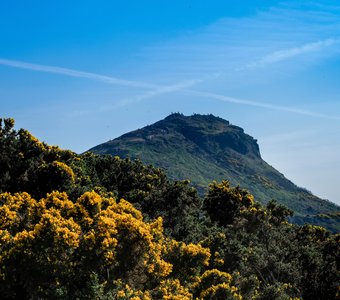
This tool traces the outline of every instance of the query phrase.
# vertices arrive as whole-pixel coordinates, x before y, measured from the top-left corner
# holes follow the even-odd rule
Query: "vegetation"
[[[259,201],[265,206],[272,198],[293,210],[296,215],[291,221],[301,224],[308,222],[317,225],[322,225],[335,232],[340,231],[340,221],[334,214],[340,211],[339,207],[328,201],[320,199],[304,189],[298,187],[269,165],[261,157],[259,147],[256,140],[244,133],[243,129],[239,128],[220,118],[210,115],[200,115],[186,116],[179,114],[172,114],[163,120],[146,127],[126,134],[120,137],[90,149],[93,153],[117,155],[134,159],[139,159],[145,163],[154,165],[165,169],[169,177],[175,180],[182,180],[189,179],[198,190],[199,194],[203,197],[210,182],[214,180],[219,181],[227,179],[234,186],[238,185],[248,190]],[[319,214],[329,214],[329,219],[322,218]]]
[[[212,183],[205,197],[201,199],[188,181],[170,181],[161,169],[144,165],[139,161],[86,153],[81,155],[42,143],[25,130],[15,131],[13,119],[0,120],[0,294],[2,299],[211,299],[333,299],[339,296],[339,234],[333,234],[321,227],[310,225],[294,225],[287,222],[293,211],[271,200],[264,206],[255,200],[249,192],[226,181]]]

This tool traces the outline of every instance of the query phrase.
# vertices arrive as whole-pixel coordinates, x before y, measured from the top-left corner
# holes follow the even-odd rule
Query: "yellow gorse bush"
[[[144,222],[142,213],[126,200],[122,199],[118,202],[114,199],[109,197],[103,197],[93,191],[84,193],[75,202],[71,201],[65,192],[54,191],[39,201],[35,200],[27,193],[4,193],[0,195],[0,281],[11,276],[11,263],[17,260],[23,263],[32,263],[40,270],[54,276],[54,285],[59,286],[63,273],[72,269],[82,268],[83,264],[90,265],[98,271],[102,272],[102,278],[107,279],[99,284],[106,284],[119,281],[121,287],[117,293],[117,299],[166,299],[171,300],[192,299],[193,295],[191,289],[198,289],[202,284],[206,286],[205,293],[210,295],[213,291],[205,281],[211,274],[223,278],[222,282],[230,283],[229,274],[209,271],[200,276],[200,272],[209,265],[210,251],[199,244],[187,244],[166,238],[163,233],[162,217],[150,222]],[[150,291],[137,288],[149,281],[157,282],[156,288]],[[238,291],[233,289],[234,295]]]
[[[210,299],[214,300],[225,299],[229,299],[242,300],[242,296],[238,293],[238,289],[233,286],[231,286],[227,283],[219,283],[221,284],[214,285],[210,287],[206,290],[201,293],[200,296],[201,299]]]
[[[128,285],[126,284],[124,285],[121,280],[116,280],[115,282],[114,280],[114,285],[118,286],[119,289],[116,295],[115,299],[120,300],[152,300],[152,298],[150,295],[149,291],[146,291],[136,290],[132,288]]]
[[[41,142],[28,131],[23,129],[19,131],[19,134],[20,140],[24,141],[26,143],[27,147],[31,147],[30,148],[40,152],[46,151],[46,150],[50,147],[45,144]]]
[[[199,299],[236,299],[240,300],[242,298],[237,287],[233,283],[233,277],[228,273],[220,271],[216,269],[211,269],[213,270],[208,270],[204,272],[201,276],[197,278],[197,282],[193,286],[193,290],[195,290],[195,294],[197,294]]]
[[[70,167],[66,164],[62,162],[58,161],[53,161],[52,166],[53,166],[58,169],[61,173],[63,173],[67,176],[74,182],[75,178],[75,175],[71,167]]]
[[[169,279],[162,281],[160,285],[156,291],[155,292],[157,299],[172,300],[188,300],[192,299],[193,295],[189,292],[189,290],[182,285],[178,279]]]
[[[172,272],[172,264],[164,260],[164,253],[167,248],[167,243],[163,235],[162,219],[159,218],[152,222],[144,222],[142,214],[129,203],[123,199],[117,203],[113,198],[103,198],[94,192],[85,192],[75,203],[68,199],[67,193],[54,191],[39,201],[33,199],[28,193],[18,193],[14,194],[6,193],[0,195],[0,264],[2,277],[9,276],[11,271],[8,267],[8,262],[24,255],[38,265],[44,258],[51,263],[60,264],[66,269],[81,263],[78,252],[90,257],[104,268],[113,269],[117,266],[127,264],[121,260],[125,259],[131,264],[126,270],[138,268],[139,272],[146,274],[146,278],[153,277],[164,278]],[[181,247],[190,255],[196,255],[202,250],[202,246],[187,245]],[[59,261],[62,254],[63,260]],[[203,259],[205,264],[207,259]]]

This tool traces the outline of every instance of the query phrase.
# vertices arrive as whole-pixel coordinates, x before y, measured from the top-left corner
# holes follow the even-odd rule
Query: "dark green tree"
[[[223,181],[220,183],[214,182],[210,184],[210,188],[204,200],[203,208],[207,213],[212,220],[222,226],[225,226],[232,223],[235,219],[243,210],[248,208],[254,204],[253,196],[245,190],[238,187],[231,187],[228,181]]]

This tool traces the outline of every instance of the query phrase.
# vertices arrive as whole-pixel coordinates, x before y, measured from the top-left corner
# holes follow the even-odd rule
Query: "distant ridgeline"
[[[340,234],[333,234],[321,226],[307,225],[300,226],[287,222],[294,212],[269,198],[274,197],[298,211],[297,221],[324,222],[328,229],[338,231],[337,207],[298,188],[261,159],[257,143],[241,129],[213,116],[199,116],[185,117],[177,113],[156,124],[126,135],[105,145],[98,146],[97,151],[104,153],[106,148],[124,156],[133,151],[144,160],[155,158],[154,164],[165,166],[172,178],[190,178],[207,193],[200,197],[188,180],[171,180],[160,168],[116,156],[88,153],[80,154],[41,142],[24,129],[14,130],[14,119],[0,120],[0,299],[100,299],[104,300],[215,299],[239,300],[334,299],[340,296],[338,287],[339,277],[338,268]],[[234,187],[227,181],[214,182],[204,188],[209,179],[227,178],[234,184],[244,184],[255,196],[239,186]]]
[[[293,210],[295,215],[291,220],[299,224],[306,222],[327,227],[333,231],[340,231],[340,207],[329,201],[320,199],[306,190],[295,185],[261,158],[259,147],[256,140],[245,133],[242,128],[232,125],[227,121],[212,115],[199,115],[187,116],[178,113],[170,115],[164,119],[152,125],[125,134],[120,137],[97,146],[88,151],[98,154],[110,154],[114,156],[127,157],[134,159],[139,159],[144,163],[163,168],[171,179],[178,180],[189,179],[198,190],[202,197],[212,181],[228,180],[232,185],[244,188],[254,195],[256,200],[264,204],[273,199]]]

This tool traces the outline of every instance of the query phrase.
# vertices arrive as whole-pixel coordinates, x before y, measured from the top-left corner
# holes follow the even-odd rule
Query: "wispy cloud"
[[[0,65],[3,65],[15,68],[26,69],[33,71],[43,72],[63,75],[73,77],[85,78],[110,84],[130,87],[141,88],[148,88],[146,89],[155,88],[159,88],[159,86],[143,82],[126,80],[114,77],[102,75],[94,73],[87,72],[66,68],[36,64],[25,62],[13,60],[4,59],[0,59]]]
[[[328,40],[319,41],[311,43],[308,43],[301,46],[288,49],[279,51],[275,51],[275,52],[263,58],[262,61],[264,63],[273,63],[288,59],[304,54],[312,52],[320,51],[327,47],[331,46],[337,43],[338,41],[334,39],[326,39]]]
[[[259,64],[272,63],[282,61],[287,61],[287,65],[294,66],[294,60],[299,59],[304,55],[318,53],[314,61],[320,60],[326,57],[336,49],[340,35],[340,18],[330,9],[323,10],[310,8],[301,10],[297,7],[290,8],[283,5],[259,12],[251,17],[234,19],[230,18],[223,18],[206,27],[195,31],[184,33],[181,37],[148,47],[141,51],[139,63],[147,62],[145,68],[149,74],[154,73],[169,78],[174,77],[178,79],[193,78],[198,78],[204,74],[219,72],[229,73],[233,70],[237,70],[255,62]],[[304,63],[305,67],[311,61]]]
[[[279,62],[297,57],[303,55],[314,52],[322,51],[326,48],[334,45],[339,43],[339,40],[335,39],[327,39],[321,41],[313,42],[304,44],[300,46],[281,50],[275,51],[269,54],[258,60],[237,69],[241,71],[258,67],[262,67],[266,65]]]

